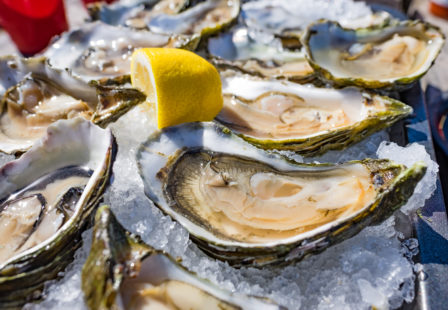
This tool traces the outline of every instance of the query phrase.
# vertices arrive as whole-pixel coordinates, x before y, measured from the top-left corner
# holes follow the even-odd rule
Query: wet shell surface
[[[142,242],[139,237],[132,235],[122,227],[113,214],[108,206],[101,206],[97,211],[93,235],[92,250],[83,268],[82,279],[84,295],[90,309],[142,309],[145,305],[157,306],[164,309],[189,309],[232,310],[240,309],[253,310],[279,310],[284,308],[277,305],[264,298],[244,295],[240,293],[227,291],[201,278],[185,269],[180,263],[164,252],[158,251]]]
[[[141,148],[137,157],[140,172],[144,182],[146,195],[165,213],[181,224],[190,234],[190,238],[206,253],[236,266],[246,265],[261,266],[274,263],[285,263],[301,259],[309,254],[317,253],[332,245],[356,234],[366,226],[380,222],[389,216],[408,199],[417,183],[425,173],[426,167],[420,163],[408,168],[386,160],[374,160],[354,161],[341,164],[299,164],[256,148],[233,134],[227,129],[211,123],[192,123],[169,128],[153,135]]]
[[[74,253],[80,245],[81,234],[89,222],[89,216],[99,200],[109,179],[116,148],[113,136],[109,130],[102,129],[81,118],[59,121],[49,127],[44,137],[35,143],[26,154],[0,168],[0,229],[2,246],[0,250],[0,308],[17,308],[28,302],[40,297],[45,281],[57,278],[59,273],[72,261]]]

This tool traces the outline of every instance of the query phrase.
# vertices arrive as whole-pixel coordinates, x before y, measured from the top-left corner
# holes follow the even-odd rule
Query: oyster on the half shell
[[[427,72],[434,62],[444,43],[444,36],[437,27],[420,21],[409,21],[397,22],[382,28],[369,28],[353,30],[344,28],[337,23],[329,21],[321,21],[309,26],[303,38],[308,60],[319,76],[329,82],[339,86],[355,85],[367,88],[380,88],[388,90],[401,90],[409,87]]]
[[[82,286],[87,305],[91,310],[104,309],[176,309],[189,310],[193,309],[222,310],[235,310],[239,309],[254,310],[279,310],[283,308],[264,298],[244,295],[240,293],[227,291],[199,277],[185,269],[181,264],[162,251],[158,251],[142,242],[139,237],[132,235],[122,227],[113,214],[108,206],[101,206],[96,213],[91,252],[83,268],[82,277]]]
[[[177,35],[173,36],[153,33],[146,30],[141,30],[137,31],[129,28],[118,26],[112,26],[98,21],[93,23],[85,24],[78,28],[65,33],[54,42],[44,53],[53,67],[61,69],[70,69],[72,74],[76,75],[88,82],[92,80],[97,80],[102,84],[122,84],[130,81],[130,60],[133,52],[136,48],[147,47],[169,47],[182,48],[194,50],[199,42],[199,37],[194,38]]]
[[[222,75],[223,87],[224,107],[215,119],[246,140],[260,147],[267,149],[276,149],[291,150],[305,156],[313,156],[331,149],[341,149],[364,138],[369,135],[384,128],[405,117],[412,112],[412,108],[397,100],[387,97],[363,91],[354,87],[341,89],[322,88],[311,85],[302,85],[285,81],[255,79],[245,75],[235,75],[225,71]]]
[[[16,76],[24,76],[23,80],[7,90],[0,102],[0,151],[8,153],[25,152],[38,139],[44,135],[48,125],[60,119],[68,119],[80,116],[102,126],[114,121],[133,107],[145,100],[145,95],[136,89],[95,85],[89,84],[73,76],[65,70],[55,69],[48,64],[46,57],[24,59],[7,57],[7,65],[13,73],[17,68]]]
[[[45,136],[20,158],[0,167],[0,253],[0,309],[18,308],[40,297],[45,281],[56,279],[59,275],[72,260],[75,251],[81,244],[81,234],[88,224],[90,214],[99,200],[109,179],[116,150],[115,142],[110,130],[102,129],[81,118],[59,121],[49,127]]]
[[[147,29],[147,25],[151,20],[154,17],[160,14],[176,14],[185,8],[189,1],[187,0],[134,0],[136,1],[119,2],[111,4],[105,4],[100,2],[89,5],[88,9],[91,20],[100,20],[108,24],[117,26],[120,25],[136,29]]]
[[[366,226],[379,223],[389,216],[411,196],[416,185],[425,173],[426,167],[422,162],[408,168],[388,160],[377,160],[369,159],[338,164],[298,164],[278,155],[274,155],[252,146],[226,129],[211,123],[191,123],[165,129],[153,135],[142,146],[137,157],[140,172],[144,182],[146,195],[163,211],[187,229],[192,239],[207,254],[236,266],[247,265],[261,266],[273,263],[286,263],[301,259],[309,254],[317,253],[332,245],[356,234]]]
[[[221,34],[208,40],[208,47],[207,51],[213,63],[217,66],[223,68],[232,68],[253,75],[257,75],[270,78],[282,78],[299,82],[309,81],[314,77],[313,70],[307,61],[303,52],[298,48],[289,49],[283,46],[281,40],[271,37],[260,39],[251,34],[248,28],[239,26],[234,28],[230,31]]]
[[[197,4],[178,14],[171,15],[167,14],[160,14],[153,18],[148,24],[150,30],[157,33],[171,34],[200,35],[202,38],[207,37],[220,31],[234,22],[238,17],[240,9],[240,0],[207,0]]]

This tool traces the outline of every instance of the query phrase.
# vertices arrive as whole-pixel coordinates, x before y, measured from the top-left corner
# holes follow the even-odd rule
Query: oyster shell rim
[[[216,134],[221,134],[243,144],[249,144],[225,127],[209,122],[196,122],[165,128],[152,134],[140,147],[136,155],[138,169],[144,184],[145,195],[153,202],[155,206],[187,230],[192,240],[197,244],[200,249],[210,256],[225,261],[236,267],[247,265],[258,267],[270,264],[281,264],[280,260],[284,259],[283,263],[299,260],[309,254],[319,253],[329,246],[335,244],[355,235],[365,227],[385,219],[405,203],[413,193],[413,189],[426,172],[426,164],[419,162],[408,168],[387,160],[378,160],[350,161],[342,164],[360,163],[369,164],[373,161],[380,166],[386,162],[392,167],[399,167],[403,169],[395,178],[391,185],[387,190],[377,193],[374,201],[357,212],[344,219],[331,222],[312,230],[283,240],[256,244],[224,240],[218,238],[204,228],[193,223],[187,218],[175,212],[164,194],[160,195],[160,189],[155,189],[146,176],[143,165],[149,160],[142,160],[142,153],[150,151],[149,144],[153,141],[159,141],[162,134],[172,131],[174,133],[184,127],[190,127],[204,130],[208,128]],[[262,161],[281,170],[281,162],[277,168],[275,165],[280,161],[286,162],[289,166],[304,167],[311,167],[321,169],[343,165],[330,163],[312,164],[306,164],[298,163],[281,155],[274,155],[252,146],[252,152],[262,154],[267,157]],[[184,149],[192,146],[178,146],[177,150],[171,150],[170,156],[158,150],[158,155],[167,158],[165,163],[157,173],[170,168],[175,161],[180,157]],[[151,169],[156,169],[157,160],[153,159]],[[162,184],[162,193],[166,185]],[[232,148],[227,144],[227,149]],[[250,144],[245,146],[249,148]],[[273,163],[274,159],[277,163]]]
[[[156,249],[144,242],[140,236],[131,233],[122,226],[108,205],[102,205],[96,210],[91,250],[87,259],[82,268],[82,289],[85,301],[90,309],[102,308],[106,302],[108,308],[113,306],[119,298],[119,291],[125,277],[130,277],[137,272],[143,261],[153,255],[160,255],[187,277],[192,277],[199,282],[210,287],[210,291],[216,290],[223,294],[230,296],[229,300],[220,299],[217,295],[209,294],[234,306],[241,306],[237,303],[247,303],[253,309],[258,309],[261,305],[265,309],[287,310],[285,308],[264,297],[233,292],[223,289],[206,278],[202,278],[179,263],[179,259],[175,259],[165,251]],[[99,292],[95,291],[98,281],[103,289]],[[98,265],[98,255],[103,264]],[[122,250],[117,252],[116,247]],[[95,247],[97,243],[101,244]]]
[[[74,251],[81,246],[80,238],[82,233],[89,224],[88,220],[92,212],[99,201],[105,188],[109,182],[112,172],[113,162],[116,155],[117,145],[110,129],[103,129],[84,119],[78,117],[70,120],[61,120],[49,126],[46,136],[36,142],[30,150],[21,157],[0,167],[1,175],[7,177],[9,171],[20,176],[22,170],[29,170],[28,162],[41,162],[42,154],[49,151],[44,149],[47,145],[57,144],[54,137],[60,140],[63,138],[58,134],[68,132],[73,136],[73,127],[79,127],[81,137],[87,134],[87,139],[92,139],[92,135],[99,134],[106,139],[101,144],[100,155],[88,152],[88,162],[94,165],[93,169],[82,195],[77,202],[75,212],[67,222],[53,235],[41,243],[11,257],[0,266],[0,296],[0,307],[21,307],[25,303],[39,298],[45,282],[60,277],[59,273],[74,259]],[[15,188],[8,188],[7,192],[15,191]],[[64,157],[59,164],[67,162]],[[17,170],[18,165],[24,166]],[[51,167],[45,169],[51,171]],[[45,175],[45,171],[39,173]],[[50,166],[55,163],[49,162]]]
[[[446,37],[439,27],[427,22],[419,20],[413,20],[395,21],[387,24],[382,27],[372,27],[352,29],[343,27],[337,22],[325,19],[321,19],[308,25],[301,39],[305,52],[305,56],[310,65],[315,71],[318,77],[324,81],[329,83],[336,87],[342,87],[351,85],[369,89],[376,89],[388,91],[395,90],[399,91],[408,89],[415,82],[425,75],[434,64],[443,47]],[[406,26],[410,25],[413,26],[421,24],[424,28],[433,30],[438,34],[441,41],[437,48],[433,59],[425,64],[424,69],[419,69],[420,73],[398,78],[392,78],[381,80],[376,80],[348,77],[337,77],[328,69],[322,67],[314,60],[309,43],[311,36],[313,35],[312,26],[327,23],[329,23],[341,29],[346,32],[352,32],[356,33],[371,30],[382,30],[389,27]]]

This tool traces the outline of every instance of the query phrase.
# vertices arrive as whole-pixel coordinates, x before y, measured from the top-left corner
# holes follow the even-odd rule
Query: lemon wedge
[[[192,52],[180,49],[168,48],[142,48],[133,52],[131,63],[131,80],[133,87],[140,89],[147,95],[147,102],[154,115],[158,129],[187,122],[202,121],[211,121],[219,113],[223,106],[222,89],[219,73],[209,62]]]

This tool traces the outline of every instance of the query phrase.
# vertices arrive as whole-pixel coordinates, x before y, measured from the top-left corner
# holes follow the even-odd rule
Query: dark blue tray
[[[422,270],[417,273],[416,282],[416,297],[414,302],[410,305],[404,305],[402,309],[432,309],[436,310],[443,309],[448,309],[448,223],[445,203],[441,187],[440,179],[437,179],[437,190],[430,199],[426,201],[425,206],[411,218],[413,225],[415,236],[419,242],[419,254],[414,261],[423,265]],[[414,107],[414,116],[396,126],[401,126],[401,130],[395,127],[394,130],[393,140],[399,144],[404,145],[408,143],[417,142],[423,144],[426,148],[432,159],[436,160],[434,148],[430,128],[428,121],[429,117],[424,95],[420,85],[416,85],[411,89],[400,94],[401,100]],[[419,131],[407,127],[407,125],[421,123],[425,126],[419,126]],[[400,136],[400,132],[405,133]]]

